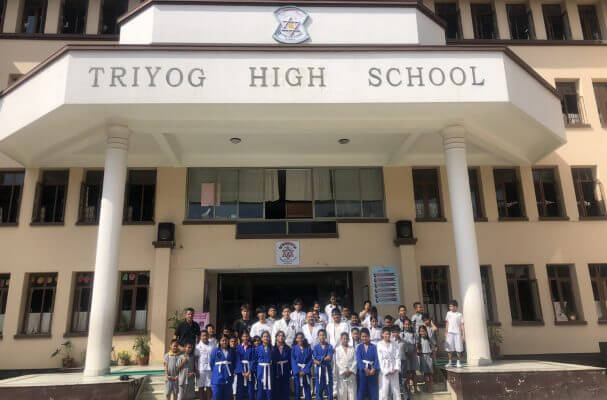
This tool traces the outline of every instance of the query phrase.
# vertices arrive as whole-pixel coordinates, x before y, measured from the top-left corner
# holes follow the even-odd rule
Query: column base
[[[472,358],[467,358],[466,362],[468,366],[476,367],[481,366],[487,366],[492,364],[493,363],[491,359],[481,358],[476,358],[470,359]]]
[[[110,373],[110,369],[108,366],[107,368],[99,369],[85,369],[83,373],[84,377],[95,377],[102,376],[106,375]]]

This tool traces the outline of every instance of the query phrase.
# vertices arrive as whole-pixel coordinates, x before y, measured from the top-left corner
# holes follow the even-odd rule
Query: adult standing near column
[[[250,317],[250,308],[249,304],[243,304],[240,308],[241,318],[237,320],[233,323],[233,329],[232,327],[233,332],[237,333],[238,337],[240,337],[244,331],[250,332],[253,322]]]
[[[199,340],[200,336],[200,327],[198,323],[193,320],[195,310],[190,307],[185,309],[184,314],[184,320],[180,322],[176,328],[174,335],[174,339],[178,340],[179,344],[182,348],[189,343],[195,347]]]

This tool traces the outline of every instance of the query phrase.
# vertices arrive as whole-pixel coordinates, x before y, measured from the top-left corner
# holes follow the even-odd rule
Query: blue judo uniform
[[[370,400],[378,400],[379,396],[378,378],[380,371],[380,366],[377,351],[377,347],[373,344],[371,342],[366,350],[364,344],[360,344],[356,349],[356,356],[358,373],[357,400],[363,400],[367,398]],[[364,371],[365,368],[368,369],[374,368],[376,371],[374,376],[367,376]]]
[[[238,358],[235,370],[237,378],[237,400],[241,400],[245,398],[245,392],[248,400],[255,400],[255,383],[254,379],[255,348],[251,345],[244,346],[242,343],[237,347],[236,351]],[[243,378],[243,373],[252,372],[247,381]]]
[[[272,356],[273,347],[270,344],[267,348],[260,344],[255,350],[255,367],[257,383],[256,396],[256,400],[272,400],[273,379]]]
[[[272,362],[274,369],[275,377],[273,391],[273,396],[274,400],[289,400],[290,390],[291,364],[291,348],[285,344],[282,349],[282,353],[277,345],[273,347],[272,358]]]
[[[295,393],[295,399],[301,399],[301,394],[303,390],[305,400],[311,400],[311,386],[310,375],[312,367],[312,349],[308,346],[302,348],[295,344],[291,350],[291,366],[294,379]],[[305,376],[300,376],[301,371],[305,372]]]
[[[314,371],[316,379],[316,400],[322,400],[323,396],[323,392],[326,393],[328,399],[333,399],[333,377],[332,360],[326,362],[325,357],[329,356],[333,357],[334,353],[333,347],[328,342],[323,346],[319,344],[314,345],[313,352],[313,359],[320,362],[320,365],[314,364]]]
[[[211,378],[212,394],[212,400],[230,400],[232,396],[232,385],[234,377],[234,368],[236,364],[236,353],[231,349],[227,349],[227,357],[221,348],[215,348],[212,352],[210,358],[210,365],[212,372]]]

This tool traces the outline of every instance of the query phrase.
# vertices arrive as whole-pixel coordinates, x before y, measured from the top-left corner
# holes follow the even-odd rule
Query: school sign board
[[[400,304],[400,279],[398,269],[392,266],[375,266],[370,269],[370,284],[372,292],[372,300],[375,305]]]
[[[275,242],[275,265],[300,265],[300,244],[298,240],[280,240]]]

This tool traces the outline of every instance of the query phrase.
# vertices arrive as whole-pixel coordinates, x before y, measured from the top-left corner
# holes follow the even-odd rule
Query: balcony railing
[[[585,113],[585,108],[583,98],[582,96],[564,95],[562,102],[562,106],[564,122],[566,126],[573,126],[586,125],[587,121]]]

